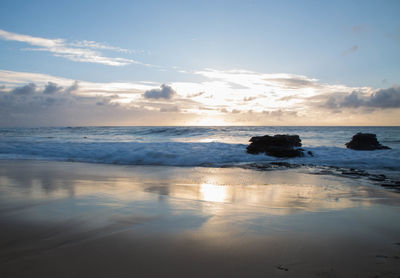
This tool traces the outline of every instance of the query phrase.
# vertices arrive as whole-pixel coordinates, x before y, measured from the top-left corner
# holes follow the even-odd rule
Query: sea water
[[[0,128],[0,159],[28,159],[87,162],[111,164],[140,165],[206,166],[211,167],[225,167],[255,163],[287,162],[293,164],[302,164],[318,166],[332,166],[370,170],[382,170],[396,172],[400,172],[400,127],[265,127],[261,126],[219,127],[183,127],[57,127],[35,128]],[[307,155],[297,158],[278,158],[267,156],[263,154],[255,155],[247,154],[245,149],[251,136],[271,135],[275,134],[298,134],[302,140],[303,148],[312,152],[313,156]],[[389,146],[391,150],[358,151],[347,149],[344,144],[351,140],[352,136],[358,132],[375,133],[382,144]]]

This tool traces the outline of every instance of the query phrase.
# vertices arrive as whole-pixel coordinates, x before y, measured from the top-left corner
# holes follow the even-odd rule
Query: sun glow
[[[209,116],[205,116],[207,117],[203,117],[197,118],[190,123],[190,125],[195,126],[223,126],[230,125],[230,123],[224,119],[218,118],[212,118]]]

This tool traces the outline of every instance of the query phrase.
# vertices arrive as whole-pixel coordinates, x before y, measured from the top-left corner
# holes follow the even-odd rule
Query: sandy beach
[[[186,1],[142,0],[84,1],[0,0],[0,278],[287,278],[400,278],[400,0],[298,1],[257,0],[245,1],[219,0]]]
[[[235,168],[210,168],[151,166],[121,166],[78,163],[11,160],[0,162],[0,277],[398,277],[400,273],[400,222],[396,221],[400,212],[400,195],[360,179],[351,179],[337,176],[312,174],[306,169],[293,169],[269,171],[258,171]]]

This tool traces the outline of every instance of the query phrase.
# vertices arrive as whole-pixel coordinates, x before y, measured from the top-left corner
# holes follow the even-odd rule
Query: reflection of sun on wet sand
[[[396,220],[400,212],[400,196],[362,180],[307,174],[304,170],[257,171],[241,169],[126,166],[114,166],[74,163],[23,161],[0,161],[0,277],[224,277],[396,277],[400,272],[399,256],[400,252],[400,223]]]
[[[213,184],[205,183],[200,185],[200,192],[202,193],[201,200],[213,202],[223,202],[227,200],[228,196],[228,190],[226,186]]]

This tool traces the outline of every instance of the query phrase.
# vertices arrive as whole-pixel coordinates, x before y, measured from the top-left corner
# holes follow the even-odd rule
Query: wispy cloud
[[[367,26],[365,25],[359,24],[361,25],[356,25],[352,26],[351,30],[352,30],[353,33],[362,33],[367,31]]]
[[[131,54],[136,52],[134,50],[126,49],[119,47],[109,45],[105,43],[101,43],[93,41],[85,40],[81,40],[83,41],[75,41],[69,44],[71,46],[83,48],[89,48],[105,50],[110,50],[124,53],[128,53]]]
[[[357,51],[358,50],[358,46],[357,45],[353,45],[351,48],[347,49],[344,51],[343,51],[341,55],[344,56],[348,55]]]
[[[153,65],[143,63],[132,59],[119,57],[109,57],[98,51],[99,50],[108,50],[131,54],[130,50],[105,44],[87,40],[81,41],[69,42],[63,39],[51,39],[9,32],[0,29],[0,38],[10,41],[15,41],[25,43],[34,47],[30,48],[26,48],[23,50],[34,51],[42,51],[51,53],[55,56],[64,58],[72,61],[79,62],[94,63],[112,66],[125,66],[130,64],[134,64],[152,67]]]

